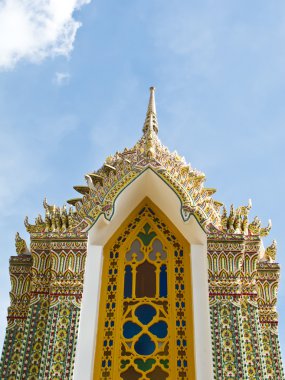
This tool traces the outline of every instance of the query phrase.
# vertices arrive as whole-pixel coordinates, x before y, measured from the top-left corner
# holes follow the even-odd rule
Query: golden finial
[[[247,212],[244,216],[242,223],[242,230],[245,235],[248,235],[248,217]]]
[[[24,224],[27,229],[31,226],[29,222],[28,216],[26,216],[24,220]]]
[[[47,198],[45,197],[43,201],[43,206],[45,210],[48,210],[49,208],[49,206],[47,202]]]
[[[25,240],[21,238],[18,232],[17,232],[15,237],[15,241],[16,251],[18,255],[24,254],[28,254],[29,253]]]
[[[277,244],[276,240],[273,240],[273,242],[270,246],[266,248],[264,257],[266,261],[273,262],[276,260],[277,248]]]
[[[230,213],[228,219],[228,228],[230,233],[234,233],[234,228],[235,214],[234,205],[232,204],[230,208]]]
[[[235,216],[234,225],[235,233],[239,234],[240,232],[241,234],[241,215],[239,211],[237,211]]]
[[[154,92],[155,92],[155,88],[154,87],[150,87],[150,97],[149,101],[148,108],[144,125],[143,129],[143,133],[145,134],[149,131],[154,131],[157,135],[158,131],[158,127],[156,111],[155,97]]]
[[[223,209],[221,218],[221,222],[223,230],[225,230],[226,232],[227,228],[227,224],[228,220],[227,213],[225,206],[223,206]]]
[[[255,235],[259,235],[261,228],[261,223],[260,219],[256,216],[252,222],[252,223],[249,224],[248,228],[251,233],[251,234]]]
[[[270,232],[272,227],[272,223],[270,218],[268,221],[268,225],[260,230],[260,236],[267,236]]]

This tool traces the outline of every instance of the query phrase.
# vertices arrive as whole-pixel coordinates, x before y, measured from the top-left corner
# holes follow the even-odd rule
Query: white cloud
[[[67,85],[70,79],[70,74],[67,72],[56,72],[54,77],[53,79],[53,83],[59,86]]]
[[[73,12],[92,0],[0,0],[0,69],[6,69],[13,68],[19,60],[24,59],[34,62],[38,62],[49,56],[64,55],[68,55],[72,49],[77,29],[81,24],[73,18]]]

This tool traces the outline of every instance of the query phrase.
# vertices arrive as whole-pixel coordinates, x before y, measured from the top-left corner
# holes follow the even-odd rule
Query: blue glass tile
[[[155,348],[155,344],[154,343],[149,336],[150,335],[144,334],[143,334],[135,344],[135,346],[134,347],[136,352],[140,355],[150,355],[154,352]]]
[[[123,335],[126,339],[130,339],[137,335],[137,334],[141,332],[141,327],[134,323],[130,321],[129,321],[125,323],[123,327]]]
[[[131,298],[132,296],[132,272],[131,265],[130,267],[129,265],[125,267],[125,271],[124,288],[124,298]]]
[[[166,337],[168,332],[168,328],[167,323],[163,321],[160,321],[152,325],[149,329],[150,332],[155,335],[159,338],[161,338],[161,339]]]
[[[160,297],[166,298],[167,296],[167,276],[166,265],[162,265],[161,267],[160,274]]]
[[[145,325],[149,324],[153,318],[156,314],[156,310],[152,306],[147,304],[143,304],[136,309],[135,314],[139,320],[139,321]]]

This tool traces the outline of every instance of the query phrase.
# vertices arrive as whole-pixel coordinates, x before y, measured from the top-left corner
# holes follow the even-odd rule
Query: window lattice
[[[191,299],[189,250],[183,239],[178,239],[164,220],[163,215],[159,213],[154,206],[146,205],[131,217],[106,247],[102,291],[100,305],[100,316],[94,379],[152,380],[177,379],[194,379],[193,348],[193,337],[191,313]]]

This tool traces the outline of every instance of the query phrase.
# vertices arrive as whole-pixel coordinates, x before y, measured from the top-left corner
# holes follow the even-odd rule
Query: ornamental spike
[[[48,201],[47,203],[47,198],[45,197],[43,201],[43,206],[45,210],[48,210],[49,208]]]
[[[155,92],[155,88],[154,87],[150,87],[150,95],[147,113],[143,129],[143,133],[146,134],[150,131],[154,131],[157,135],[158,131],[158,127],[156,111],[155,97],[154,92]]]
[[[270,232],[272,227],[272,223],[270,218],[268,221],[268,225],[265,227],[260,229],[260,236],[267,236]]]
[[[24,224],[26,228],[29,228],[31,226],[28,219],[28,216],[26,216],[24,220]]]

